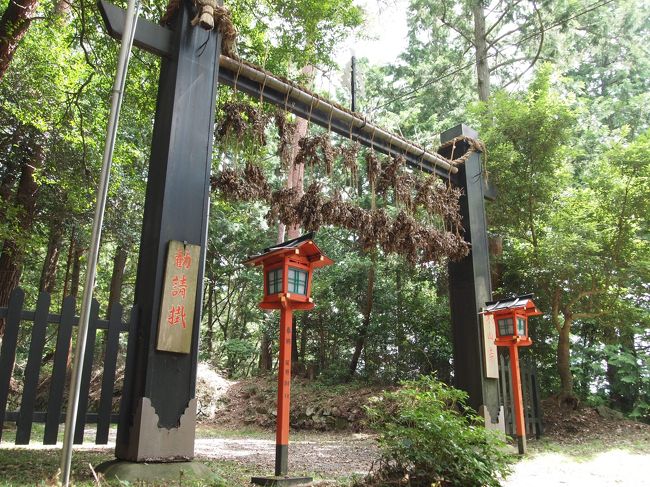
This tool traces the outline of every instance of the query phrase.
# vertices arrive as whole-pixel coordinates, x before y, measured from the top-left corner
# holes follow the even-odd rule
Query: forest
[[[543,315],[530,320],[533,345],[525,353],[538,368],[543,396],[556,395],[568,403],[604,404],[637,420],[650,421],[650,28],[650,4],[641,0],[409,0],[407,47],[392,64],[375,65],[365,58],[356,59],[355,110],[375,123],[435,151],[442,131],[462,123],[477,129],[484,148],[484,170],[498,197],[487,205],[494,298],[532,292]],[[293,338],[295,374],[325,384],[357,382],[389,385],[435,372],[442,381],[454,383],[446,260],[460,249],[431,255],[370,241],[360,228],[316,222],[302,229],[261,196],[272,189],[324,187],[332,196],[393,217],[407,213],[435,229],[446,224],[413,203],[410,189],[381,191],[376,171],[398,165],[310,123],[284,114],[231,88],[220,85],[215,126],[212,192],[199,355],[230,380],[272,373],[277,368],[278,316],[259,310],[262,276],[242,262],[266,247],[316,228],[318,245],[336,263],[314,275],[314,310],[296,313]],[[22,287],[32,310],[40,290],[50,293],[56,309],[66,295],[81,296],[118,44],[107,35],[95,4],[88,0],[0,0],[0,307],[6,306],[12,289]],[[237,31],[236,56],[350,107],[350,65],[338,65],[335,54],[345,40],[365,37],[366,12],[351,0],[229,0],[225,2]],[[116,301],[129,308],[133,303],[160,59],[134,48],[117,139],[95,293],[103,313]],[[158,23],[168,7],[163,0],[148,0],[142,5],[144,17]],[[244,183],[227,181],[227,175],[248,174]],[[25,358],[18,357],[16,368],[24,367]]]

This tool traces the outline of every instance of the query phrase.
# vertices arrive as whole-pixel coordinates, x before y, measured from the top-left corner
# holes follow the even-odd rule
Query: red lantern
[[[292,322],[292,310],[309,310],[315,306],[311,297],[313,269],[333,264],[333,261],[323,254],[313,241],[313,232],[300,237],[265,249],[263,253],[246,260],[246,264],[263,266],[264,280],[264,296],[259,305],[264,310],[280,309],[280,349],[278,379],[278,393],[276,435],[276,450],[275,477],[253,477],[253,483],[264,485],[281,485],[283,480],[292,485],[298,481],[308,481],[312,479],[287,479],[288,462],[289,411],[290,401]]]
[[[484,314],[493,316],[496,328],[496,337],[495,342],[496,346],[508,347],[510,355],[511,374],[513,397],[513,413],[515,417],[516,433],[519,453],[524,455],[526,448],[526,438],[519,362],[518,347],[532,345],[532,341],[528,335],[528,317],[542,314],[532,300],[533,294],[528,294],[505,300],[495,301],[486,303]]]

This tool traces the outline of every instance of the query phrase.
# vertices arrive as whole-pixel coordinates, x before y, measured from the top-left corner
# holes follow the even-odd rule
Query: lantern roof
[[[507,299],[487,302],[483,313],[494,313],[507,310],[520,310],[525,312],[527,316],[532,316],[541,315],[542,313],[536,306],[532,299],[534,294],[526,294]]]
[[[289,254],[298,254],[308,259],[313,268],[322,267],[333,264],[332,260],[325,256],[313,240],[314,232],[310,232],[302,236],[265,248],[261,254],[250,257],[243,264],[254,265],[259,265],[268,259],[283,256]]]

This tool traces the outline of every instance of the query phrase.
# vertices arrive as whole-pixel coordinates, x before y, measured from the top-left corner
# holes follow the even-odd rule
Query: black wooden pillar
[[[119,459],[134,461],[169,461],[193,458],[196,408],[195,391],[197,355],[209,202],[209,181],[212,156],[213,131],[220,48],[220,37],[215,30],[211,32],[191,26],[192,11],[189,2],[183,1],[173,25],[169,49],[162,61],[147,186],[135,296],[139,317],[133,356],[132,374],[126,379],[122,419],[118,428],[116,455]],[[167,247],[171,239],[201,246],[201,252],[190,354],[157,351],[156,347]]]
[[[488,425],[497,421],[500,413],[498,391],[498,379],[487,378],[485,374],[483,335],[479,312],[486,302],[492,299],[485,204],[484,175],[482,171],[481,154],[477,152],[471,155],[465,163],[459,166],[459,171],[453,180],[465,192],[460,201],[465,240],[471,243],[471,250],[469,255],[460,261],[449,263],[449,287],[454,349],[454,374],[455,386],[469,393],[469,404],[485,417]],[[443,132],[441,139],[442,144],[457,137],[466,136],[477,139],[479,134],[463,124]],[[465,154],[469,147],[467,143],[459,140],[454,147],[446,148],[440,152],[446,157],[457,158]]]

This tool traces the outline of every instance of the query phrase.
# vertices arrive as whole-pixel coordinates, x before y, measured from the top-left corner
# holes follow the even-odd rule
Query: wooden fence
[[[0,350],[0,438],[1,440],[5,421],[16,423],[15,445],[29,444],[32,433],[32,423],[45,423],[43,444],[49,445],[56,444],[60,425],[66,419],[63,406],[73,327],[78,325],[79,318],[75,316],[75,298],[65,297],[60,314],[49,314],[50,295],[43,292],[39,294],[35,311],[23,311],[25,292],[17,287],[12,294],[7,308],[0,308],[0,319],[5,319],[5,329]],[[132,311],[130,322],[122,322],[122,306],[118,303],[112,306],[108,320],[99,319],[99,303],[93,299],[90,314],[90,320],[81,381],[81,389],[74,443],[79,444],[83,442],[85,423],[97,423],[95,444],[107,444],[110,424],[118,421],[118,415],[112,413],[120,334],[125,333],[135,337],[136,313]],[[50,355],[52,363],[46,411],[35,411],[38,388],[46,343],[54,339],[55,334],[56,340],[54,351]],[[15,367],[16,353],[19,346],[28,352],[22,380],[19,411],[6,411]],[[99,403],[96,411],[88,412],[90,387],[93,364],[99,364],[100,359],[103,367]],[[96,354],[95,348],[98,329],[104,334],[103,351]],[[30,339],[19,340],[19,336],[26,336]]]
[[[520,369],[526,432],[526,437],[530,438],[534,437],[538,439],[543,433],[543,423],[542,412],[540,402],[540,392],[536,369],[529,360],[523,359],[520,363]],[[506,434],[515,436],[516,432],[513,413],[511,372],[510,367],[510,359],[507,349],[503,352],[499,352],[500,395],[501,403],[504,408],[505,424]]]

